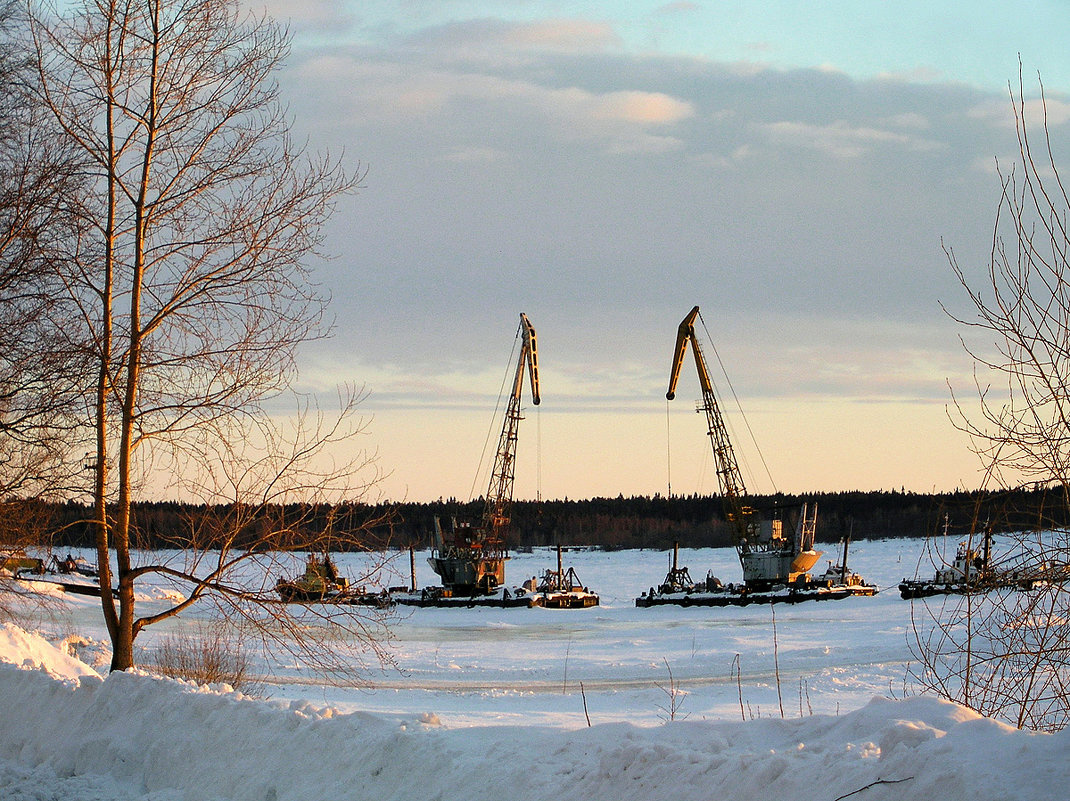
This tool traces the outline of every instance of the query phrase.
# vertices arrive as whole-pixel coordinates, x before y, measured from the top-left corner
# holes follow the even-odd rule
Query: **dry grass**
[[[204,626],[190,634],[170,634],[155,648],[150,657],[154,669],[163,675],[204,684],[224,683],[248,695],[258,695],[263,685],[251,675],[249,655],[241,643],[221,626]]]

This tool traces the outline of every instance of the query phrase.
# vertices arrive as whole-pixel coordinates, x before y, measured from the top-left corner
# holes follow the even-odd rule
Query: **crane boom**
[[[753,510],[744,503],[747,492],[743,479],[714,391],[694,327],[695,320],[699,315],[699,307],[695,306],[679,325],[666,398],[672,401],[675,397],[675,391],[689,342],[692,347],[703,398],[700,410],[705,412],[714,455],[719,486],[726,506],[726,513],[732,527],[735,544],[741,555],[751,548]]]
[[[506,409],[496,457],[486,497],[486,503],[482,522],[489,539],[499,543],[504,541],[504,535],[509,523],[515,472],[515,460],[518,426],[522,418],[521,404],[525,366],[529,377],[533,405],[540,404],[537,346],[535,331],[526,315],[521,313],[519,335],[523,337],[512,388]]]

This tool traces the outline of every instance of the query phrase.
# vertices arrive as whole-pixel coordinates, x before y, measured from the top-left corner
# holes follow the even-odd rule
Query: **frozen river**
[[[600,607],[578,610],[476,608],[448,609],[398,607],[392,615],[390,649],[398,667],[367,672],[368,687],[338,686],[319,679],[298,662],[256,664],[255,671],[265,676],[265,693],[274,699],[306,699],[344,709],[405,716],[434,713],[447,726],[528,723],[572,725],[617,721],[656,725],[674,711],[677,718],[702,719],[779,716],[781,704],[788,716],[855,709],[875,696],[902,697],[910,653],[911,603],[901,600],[895,586],[903,577],[914,575],[924,543],[920,540],[859,541],[851,545],[850,567],[881,588],[876,596],[821,602],[717,608],[635,607],[634,598],[663,579],[672,557],[668,551],[628,551],[568,550],[563,559],[601,599]],[[681,549],[680,562],[697,580],[709,570],[725,581],[738,580],[740,567],[733,549]],[[68,597],[60,625],[105,640],[96,599]],[[554,551],[539,548],[532,553],[516,553],[507,565],[507,582],[514,585],[557,565]],[[173,628],[194,625],[204,610],[193,609],[179,621],[150,628],[137,643],[146,645]],[[405,551],[394,557],[391,584],[408,583],[409,559]],[[337,560],[341,574],[357,575],[364,555],[340,555]],[[423,552],[415,554],[419,586],[436,583]],[[139,600],[139,614],[150,612],[155,601]],[[815,569],[839,555],[832,546]],[[669,695],[674,685],[679,692],[674,707]]]

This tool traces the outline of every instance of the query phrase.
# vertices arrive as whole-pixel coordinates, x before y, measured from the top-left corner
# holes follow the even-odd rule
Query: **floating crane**
[[[533,405],[540,404],[536,334],[526,315],[521,313],[518,334],[522,341],[511,393],[509,397],[481,521],[477,526],[453,521],[452,531],[444,532],[439,521],[435,521],[435,546],[428,561],[433,570],[440,576],[445,594],[455,596],[489,595],[504,584],[504,563],[509,557],[506,543],[510,522],[519,421],[523,419],[521,406],[525,369],[529,378]]]
[[[704,413],[713,450],[718,481],[733,539],[743,572],[743,584],[724,584],[710,572],[703,581],[693,582],[687,568],[678,565],[678,547],[674,545],[671,566],[664,582],[635,599],[636,607],[648,607],[666,604],[708,606],[740,606],[758,602],[767,603],[838,599],[859,595],[874,595],[878,589],[846,569],[846,544],[842,566],[830,565],[823,575],[815,577],[808,572],[822,554],[813,549],[817,514],[816,504],[811,514],[806,503],[801,507],[795,531],[786,537],[782,519],[761,519],[747,501],[747,491],[695,331],[695,321],[699,316],[699,307],[695,306],[679,325],[666,399],[673,400],[688,345],[692,347],[702,395],[697,411]]]
[[[746,503],[747,491],[719,406],[694,327],[700,309],[696,305],[679,325],[666,398],[671,401],[675,398],[675,391],[689,342],[692,347],[703,399],[697,410],[705,413],[715,460],[719,485],[724,501],[726,514],[741,563],[745,586],[760,590],[792,582],[805,575],[822,554],[813,549],[817,510],[810,515],[805,504],[802,509],[795,534],[790,539],[785,536],[782,519],[758,520],[755,510]]]

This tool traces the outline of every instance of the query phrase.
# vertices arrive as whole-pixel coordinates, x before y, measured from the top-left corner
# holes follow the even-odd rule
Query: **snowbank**
[[[1070,778],[1070,734],[1046,735],[1021,732],[949,703],[923,696],[897,702],[878,698],[851,714],[719,723],[680,721],[653,728],[614,723],[575,730],[547,727],[442,728],[432,713],[400,723],[363,713],[341,714],[329,707],[255,700],[225,689],[209,689],[139,673],[112,674],[105,679],[36,635],[7,625],[0,630],[0,795],[7,801],[28,799],[179,801],[305,801],[310,798],[398,800],[456,798],[473,801],[567,796],[588,801],[732,798],[737,800],[782,798],[947,801],[1061,798]]]

